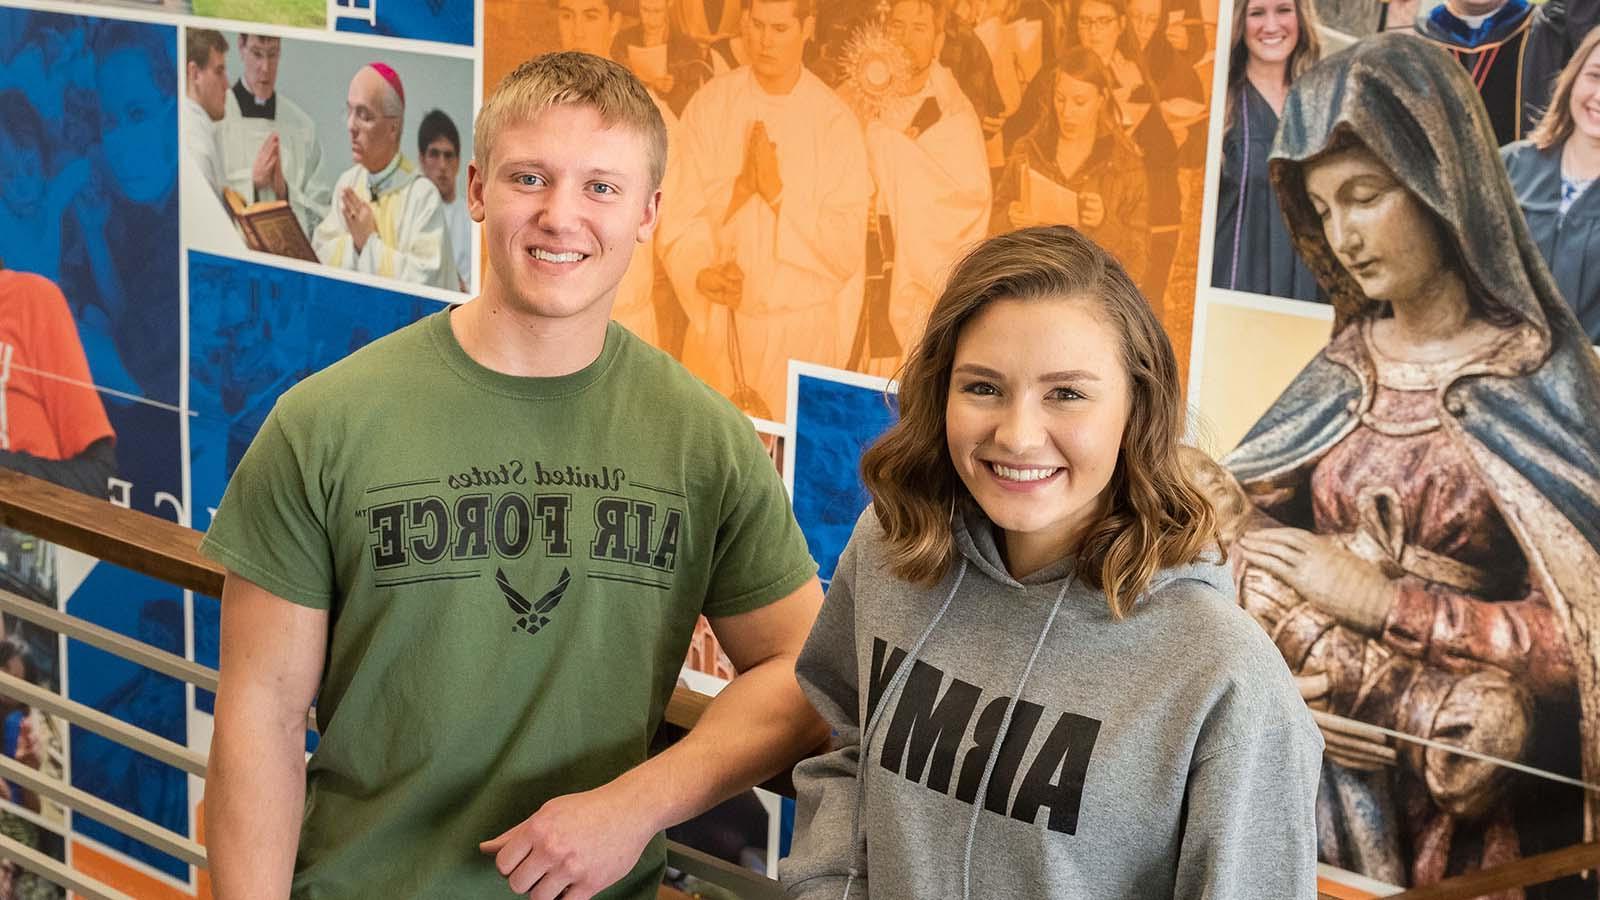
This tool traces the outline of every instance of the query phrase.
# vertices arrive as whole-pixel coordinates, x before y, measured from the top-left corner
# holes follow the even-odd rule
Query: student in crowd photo
[[[1319,300],[1320,293],[1315,279],[1294,251],[1268,179],[1267,164],[1285,98],[1293,82],[1321,58],[1317,23],[1310,0],[1244,0],[1233,19],[1233,35],[1230,44],[1222,164],[1218,187],[1212,278],[1214,287],[1298,300]]]
[[[220,200],[226,181],[218,124],[225,116],[228,85],[226,66],[227,42],[220,32],[209,29],[187,28],[185,32],[186,57],[185,72],[185,98],[180,118],[186,150],[196,163],[212,194]]]
[[[418,150],[423,174],[439,192],[454,263],[461,289],[465,291],[470,282],[470,250],[473,227],[458,182],[461,159],[460,137],[454,122],[443,110],[433,109],[423,117],[418,129]]]
[[[1122,265],[1078,230],[1054,225],[989,238],[957,264],[899,381],[899,420],[863,455],[862,472],[871,499],[840,559],[825,603],[796,667],[801,685],[837,734],[838,749],[800,763],[794,774],[798,804],[794,850],[779,871],[791,898],[1044,898],[1280,900],[1313,896],[1316,876],[1315,803],[1323,741],[1282,659],[1267,636],[1237,604],[1230,571],[1220,560],[1214,510],[1179,465],[1184,416],[1181,377],[1166,333]]]
[[[1591,342],[1600,344],[1600,192],[1592,189],[1600,171],[1600,26],[1588,33],[1558,79],[1549,106],[1527,140],[1516,142],[1501,149],[1520,208],[1561,292]]]
[[[1054,90],[1046,95],[1051,103],[1030,134],[1015,143],[1004,174],[994,196],[993,231],[1047,224],[1069,224],[1080,228],[1115,257],[1136,282],[1145,272],[1149,255],[1149,197],[1144,163],[1123,127],[1109,69],[1091,49],[1080,46],[1069,49],[1044,77]]]

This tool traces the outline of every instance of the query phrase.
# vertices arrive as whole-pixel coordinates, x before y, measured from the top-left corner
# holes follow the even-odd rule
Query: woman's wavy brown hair
[[[1074,228],[1054,226],[1025,229],[993,237],[973,249],[958,263],[930,314],[923,336],[902,367],[899,379],[899,419],[862,457],[862,474],[890,548],[890,567],[898,578],[929,585],[943,577],[956,555],[951,525],[957,503],[972,502],[949,456],[946,438],[946,406],[957,340],[967,321],[988,303],[1001,299],[1029,301],[1069,298],[1087,299],[1118,333],[1131,392],[1129,417],[1101,519],[1089,526],[1077,551],[1077,577],[1105,593],[1113,616],[1125,616],[1159,570],[1197,560],[1210,546],[1219,546],[1215,513],[1179,465],[1178,448],[1185,421],[1178,368],[1170,342],[1151,308],[1118,261]]]
[[[1541,115],[1537,125],[1528,136],[1533,145],[1541,150],[1563,143],[1570,137],[1575,129],[1575,124],[1571,109],[1571,98],[1577,78],[1600,43],[1600,27],[1595,27],[1584,37],[1557,78],[1550,102]]]

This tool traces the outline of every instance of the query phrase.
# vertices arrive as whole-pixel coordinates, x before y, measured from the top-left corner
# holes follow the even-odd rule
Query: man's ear
[[[482,223],[485,217],[484,194],[485,185],[482,171],[475,160],[469,160],[468,165],[467,191],[466,198],[467,210],[472,221]]]

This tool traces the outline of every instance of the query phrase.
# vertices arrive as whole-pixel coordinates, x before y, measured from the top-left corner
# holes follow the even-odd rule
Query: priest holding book
[[[446,227],[443,202],[436,187],[400,149],[404,115],[404,89],[398,73],[389,65],[376,61],[360,69],[352,79],[347,96],[347,119],[354,165],[340,176],[334,187],[331,208],[312,236],[312,245],[320,261],[334,267],[458,291],[460,284]]]

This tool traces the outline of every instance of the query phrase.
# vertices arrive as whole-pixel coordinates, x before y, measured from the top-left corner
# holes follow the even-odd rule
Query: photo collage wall
[[[784,479],[825,584],[867,496],[856,473],[860,453],[895,417],[892,379],[961,251],[987,236],[1030,224],[1073,224],[1115,253],[1157,311],[1188,379],[1194,472],[1220,505],[1243,604],[1277,642],[1329,740],[1318,831],[1324,862],[1396,886],[1413,886],[1579,841],[1600,768],[1600,710],[1581,701],[1600,660],[1579,638],[1600,594],[1570,581],[1600,546],[1594,417],[1593,362],[1568,363],[1566,349],[1600,340],[1600,197],[1562,160],[1600,158],[1600,62],[1582,73],[1596,16],[1572,0],[1481,0],[1494,9],[1462,19],[1452,0],[1183,0],[2,0],[0,33],[0,464],[203,531],[243,451],[285,389],[380,337],[473,297],[486,274],[486,251],[464,201],[474,113],[504,75],[530,55],[566,48],[623,62],[648,86],[671,133],[659,228],[634,254],[612,315],[724,394],[749,417]],[[1474,92],[1451,160],[1492,159],[1509,178],[1496,235],[1525,235],[1521,282],[1474,262],[1506,251],[1463,229],[1462,210],[1391,170],[1393,197],[1423,197],[1437,227],[1397,249],[1320,218],[1334,194],[1286,216],[1273,183],[1285,87],[1337,51],[1396,33],[1459,61]],[[215,667],[219,602],[2,530],[0,576],[6,589]],[[1563,376],[1577,405],[1560,414],[1490,391],[1442,413],[1445,395],[1506,353],[1493,335],[1413,359],[1396,305],[1366,301],[1386,258],[1442,259],[1468,287],[1467,321],[1535,336],[1518,377]],[[0,655],[37,683],[202,752],[210,745],[211,695],[7,616]],[[203,834],[203,782],[38,711],[7,700],[0,751],[185,835]],[[203,871],[13,786],[0,803],[0,830],[137,897],[208,897]],[[1380,623],[1357,629],[1324,585],[1279,572],[1257,543],[1313,548],[1338,567],[1381,573],[1398,597]],[[703,619],[690,644],[684,681],[711,693],[735,673]],[[780,172],[783,200],[731,201],[742,171],[759,164]],[[1342,378],[1351,411],[1332,432],[1299,424]],[[60,896],[24,872],[0,865],[0,897]],[[1561,882],[1527,898],[1575,898],[1582,887]]]

